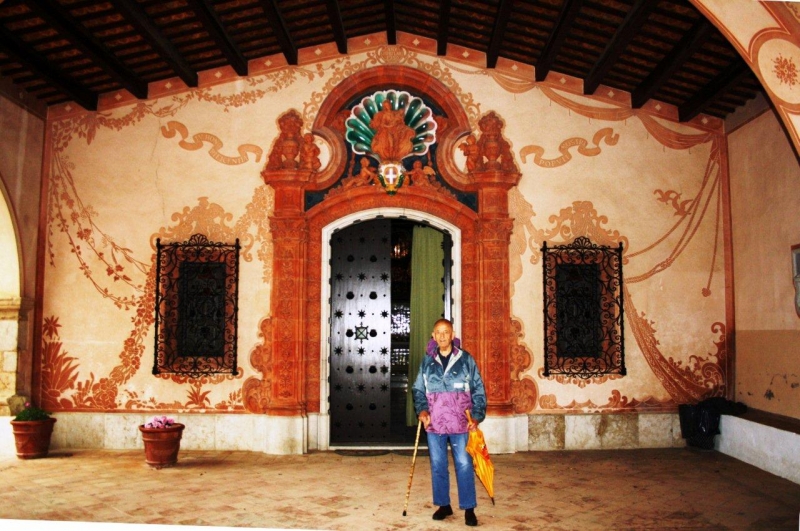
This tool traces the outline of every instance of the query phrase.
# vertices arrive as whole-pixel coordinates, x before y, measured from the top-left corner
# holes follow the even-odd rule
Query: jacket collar
[[[462,351],[454,344],[452,346],[452,350],[450,354],[450,360],[447,365],[445,372],[449,370],[461,356]],[[441,367],[442,363],[439,357],[439,350],[437,347],[435,351],[434,359]]]

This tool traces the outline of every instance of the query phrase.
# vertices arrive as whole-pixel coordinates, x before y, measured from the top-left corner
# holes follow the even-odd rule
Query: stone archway
[[[20,348],[20,344],[27,345],[28,323],[28,313],[32,308],[32,301],[21,297],[21,278],[20,271],[22,267],[21,251],[14,213],[4,184],[5,180],[0,175],[0,253],[4,258],[0,271],[0,324],[3,330],[2,341],[7,346],[5,351],[0,351],[0,358],[5,362],[0,368],[0,415],[16,414],[11,403],[19,390],[21,394],[30,395],[31,355],[25,348]],[[17,405],[21,405],[26,399],[17,397]]]
[[[269,220],[274,246],[274,273],[270,317],[261,322],[262,343],[251,354],[251,363],[264,377],[247,379],[243,388],[243,398],[248,411],[280,416],[301,416],[320,412],[320,356],[328,355],[321,337],[321,287],[322,229],[336,220],[363,211],[377,209],[411,209],[446,221],[461,230],[462,340],[471,347],[486,381],[489,415],[504,416],[512,415],[509,335],[511,328],[509,285],[509,243],[512,225],[508,212],[508,190],[519,182],[520,175],[509,154],[489,156],[481,167],[467,173],[459,170],[452,156],[459,139],[471,132],[465,112],[451,92],[441,82],[420,71],[404,66],[382,66],[356,73],[335,88],[322,105],[311,130],[328,141],[331,148],[331,161],[319,173],[296,162],[296,151],[290,148],[283,167],[267,166],[261,176],[275,190],[275,209]],[[347,157],[341,114],[353,100],[374,90],[404,89],[424,97],[441,109],[448,123],[439,139],[439,173],[450,187],[476,195],[478,207],[474,210],[457,201],[451,192],[431,187],[411,186],[401,188],[396,195],[388,195],[380,186],[359,186],[326,195],[321,202],[307,209],[305,193],[327,190],[342,175]],[[481,120],[481,133],[502,146],[502,122],[493,112]],[[279,121],[293,122],[296,129],[299,114],[289,110]],[[273,149],[282,149],[280,137]]]

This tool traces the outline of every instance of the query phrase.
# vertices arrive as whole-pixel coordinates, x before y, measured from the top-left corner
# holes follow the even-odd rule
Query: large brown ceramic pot
[[[57,419],[52,417],[44,420],[32,421],[11,421],[15,441],[17,457],[21,459],[32,459],[46,457],[48,454],[53,427]]]
[[[143,425],[138,426],[144,443],[146,462],[150,467],[158,469],[174,466],[177,462],[178,454],[183,430],[185,426],[179,422],[169,427],[165,428],[147,428]]]

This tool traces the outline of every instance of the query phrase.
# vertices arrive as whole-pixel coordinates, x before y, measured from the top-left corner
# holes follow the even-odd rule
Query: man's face
[[[452,327],[446,323],[440,323],[433,329],[433,338],[437,343],[440,350],[448,350],[452,342],[454,335]]]

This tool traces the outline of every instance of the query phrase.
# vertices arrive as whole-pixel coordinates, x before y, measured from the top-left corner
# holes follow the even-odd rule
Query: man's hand
[[[466,414],[468,423],[467,422],[468,431],[475,431],[477,428],[479,423],[473,419],[470,413],[470,410],[466,410],[465,413]]]
[[[418,419],[423,423],[423,427],[427,430],[429,425],[430,425],[431,420],[430,415],[428,411],[423,411],[419,414]]]

